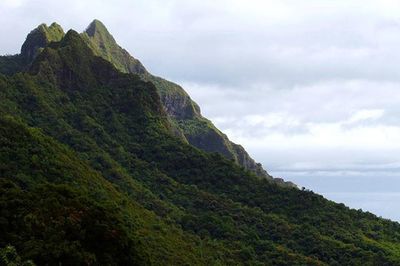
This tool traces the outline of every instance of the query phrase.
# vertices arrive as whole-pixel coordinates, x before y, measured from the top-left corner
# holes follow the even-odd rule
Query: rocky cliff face
[[[154,84],[158,90],[165,109],[170,116],[176,120],[180,120],[191,119],[195,117],[201,117],[201,112],[199,106],[195,102],[191,100],[190,96],[178,85],[164,79],[149,74],[142,77]]]

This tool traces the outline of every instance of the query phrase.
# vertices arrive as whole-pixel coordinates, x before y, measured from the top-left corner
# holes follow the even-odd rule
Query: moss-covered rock
[[[40,25],[29,33],[21,49],[21,55],[25,63],[31,63],[34,59],[40,52],[45,47],[51,42],[57,42],[61,40],[64,36],[64,32],[61,26],[54,22],[49,27],[45,24]]]

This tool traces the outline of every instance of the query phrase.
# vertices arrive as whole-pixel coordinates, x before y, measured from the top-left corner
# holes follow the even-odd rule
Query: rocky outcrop
[[[270,177],[266,170],[265,171],[260,163],[256,163],[249,155],[241,145],[236,144],[232,142],[230,142],[231,145],[237,157],[236,158],[239,164],[243,166],[244,168],[254,172],[255,173],[259,176],[266,176]]]
[[[142,75],[143,78],[153,83],[156,87],[160,95],[161,100],[166,111],[171,118],[178,120],[192,119],[196,117],[200,117],[201,115],[199,106],[196,104],[184,90],[183,88],[176,84],[166,80],[159,77],[154,76],[150,74]]]
[[[34,59],[43,48],[47,46],[50,42],[59,41],[65,36],[64,32],[61,26],[56,23],[52,23],[49,27],[45,24],[40,25],[29,33],[21,49],[21,56],[25,64],[26,63],[31,63]]]

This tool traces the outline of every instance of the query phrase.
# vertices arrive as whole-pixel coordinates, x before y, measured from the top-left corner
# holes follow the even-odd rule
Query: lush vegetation
[[[22,71],[23,65],[22,60],[22,56],[20,55],[8,55],[4,56],[0,56],[0,73],[11,75],[20,71]]]
[[[16,251],[15,247],[8,245],[0,250],[0,265],[9,266],[32,266],[36,265],[31,261],[29,260],[27,261],[23,261]]]
[[[173,134],[171,122],[163,108],[156,86],[138,76],[119,72],[114,65],[95,55],[82,36],[70,30],[59,42],[51,42],[24,71],[13,75],[0,75],[0,256],[9,265],[29,263],[54,265],[60,263],[67,265],[328,265],[400,265],[400,225],[328,200],[310,191],[281,186],[255,175],[217,153],[207,153],[188,144]]]

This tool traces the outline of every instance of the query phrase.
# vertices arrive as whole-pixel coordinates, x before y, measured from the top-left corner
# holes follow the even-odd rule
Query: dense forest
[[[54,23],[56,31],[48,33],[43,25],[41,33],[27,40],[18,56],[0,56],[0,264],[5,265],[400,265],[400,224],[332,202],[310,191],[278,183],[267,176],[262,176],[218,152],[208,152],[193,146],[176,133],[176,123],[169,117],[156,84],[140,75],[121,71],[112,61],[97,55],[83,35],[71,30],[64,35]]]

